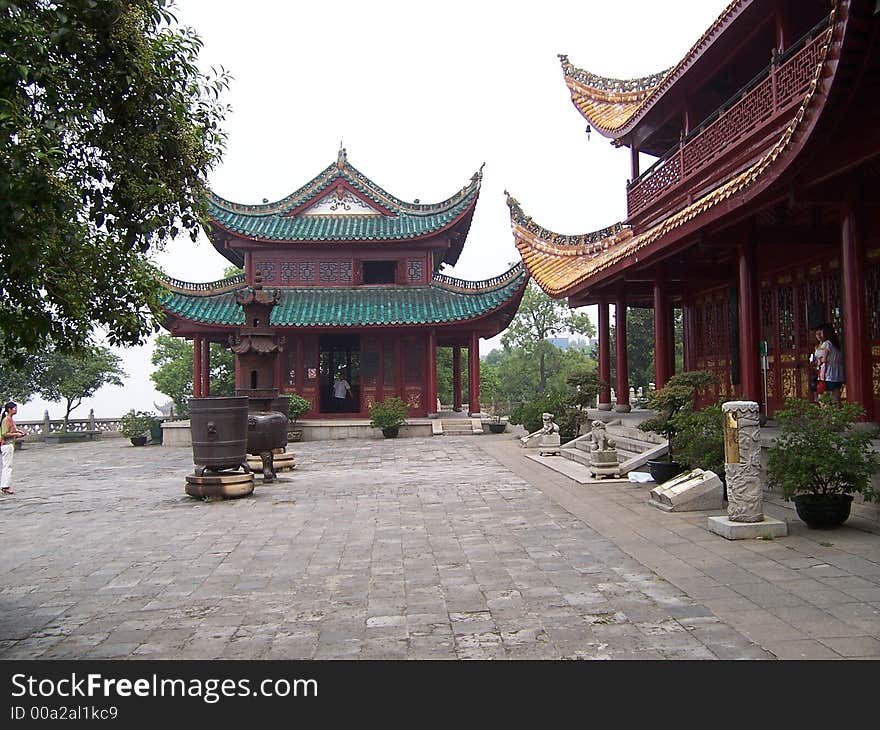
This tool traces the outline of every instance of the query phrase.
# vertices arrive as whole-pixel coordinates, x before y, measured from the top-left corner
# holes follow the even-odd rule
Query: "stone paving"
[[[0,659],[214,659],[736,659],[880,657],[880,536],[847,528],[815,537],[793,529],[791,538],[730,543],[699,526],[707,514],[667,514],[645,505],[645,485],[581,485],[524,458],[511,435],[295,443],[297,468],[242,499],[212,502],[186,497],[183,480],[193,467],[189,448],[132,447],[123,439],[59,446],[29,445],[15,457],[15,496],[0,499],[4,559],[0,567]]]

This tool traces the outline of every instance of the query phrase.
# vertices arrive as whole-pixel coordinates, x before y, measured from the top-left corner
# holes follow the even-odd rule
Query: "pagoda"
[[[405,400],[409,416],[430,416],[437,413],[436,348],[453,348],[453,408],[462,410],[461,350],[468,350],[468,412],[479,414],[479,339],[494,337],[509,325],[521,300],[528,277],[522,263],[486,281],[466,281],[440,272],[442,266],[455,264],[462,252],[479,194],[482,168],[453,196],[439,203],[404,202],[381,188],[350,164],[342,147],[336,161],[310,181],[280,201],[253,205],[234,203],[210,193],[206,229],[213,246],[244,273],[211,283],[189,283],[166,277],[162,301],[166,327],[172,334],[194,340],[194,397],[209,396],[209,342],[230,346],[246,321],[237,299],[257,284],[274,298],[269,323],[280,351],[271,388],[305,397],[312,405],[307,418],[368,417],[371,405],[392,395]],[[333,384],[339,374],[351,385],[350,397],[335,398]],[[236,364],[236,389],[247,387],[246,376]]]
[[[841,340],[845,363],[844,398],[862,404],[870,419],[880,414],[880,58],[880,13],[874,0],[734,0],[673,68],[639,79],[608,79],[576,67],[561,55],[562,76],[574,106],[593,129],[630,152],[631,177],[626,187],[627,218],[597,232],[567,236],[538,225],[511,196],[507,196],[515,243],[530,274],[547,294],[576,306],[598,305],[600,375],[610,382],[609,304],[613,304],[616,327],[616,403],[611,405],[609,388],[599,395],[601,405],[629,411],[625,311],[632,306],[654,309],[655,386],[661,387],[674,371],[674,309],[682,310],[684,369],[713,371],[719,384],[703,400],[741,398],[758,402],[770,415],[790,397],[809,397],[809,356],[816,344],[814,329],[832,323]],[[652,165],[642,170],[642,157],[652,158]],[[616,30],[625,39],[625,25]]]

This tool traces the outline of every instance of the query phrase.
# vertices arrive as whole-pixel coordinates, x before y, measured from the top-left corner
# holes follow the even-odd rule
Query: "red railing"
[[[711,163],[771,120],[800,103],[814,78],[826,35],[820,31],[827,28],[827,21],[823,21],[782,57],[775,58],[769,67],[715,112],[710,117],[628,186],[627,193],[628,218],[631,219],[679,188],[694,176],[707,168]]]

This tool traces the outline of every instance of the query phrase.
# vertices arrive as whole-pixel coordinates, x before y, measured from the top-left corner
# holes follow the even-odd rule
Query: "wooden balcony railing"
[[[792,109],[802,101],[815,74],[829,21],[825,19],[780,56],[774,52],[771,64],[716,111],[697,128],[682,138],[679,144],[627,186],[628,217],[630,221],[672,193],[681,190],[690,180],[739,143],[753,135],[767,123]]]

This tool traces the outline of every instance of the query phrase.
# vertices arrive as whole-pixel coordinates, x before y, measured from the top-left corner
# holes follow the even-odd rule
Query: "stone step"
[[[441,422],[444,435],[456,436],[457,435],[474,435],[474,432],[472,424],[469,420],[450,420]]]
[[[658,434],[642,431],[638,428],[627,426],[608,426],[606,429],[609,435],[613,439],[627,439],[652,443],[657,444],[664,442],[664,438]]]
[[[590,459],[588,454],[580,449],[576,448],[562,448],[560,454],[565,458],[588,467],[590,464]]]

